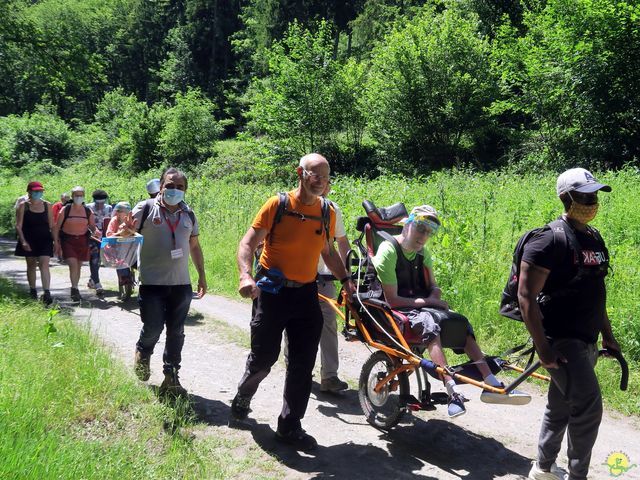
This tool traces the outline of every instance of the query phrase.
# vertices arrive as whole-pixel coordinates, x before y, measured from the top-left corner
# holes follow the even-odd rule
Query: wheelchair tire
[[[396,368],[390,356],[382,351],[375,351],[368,359],[362,367],[359,383],[359,398],[362,409],[368,423],[380,429],[390,429],[397,425],[406,411],[406,406],[401,403],[401,396],[409,396],[409,382],[407,373],[403,372],[385,386],[381,392],[377,393],[374,389],[378,382],[383,379]],[[396,388],[391,387],[397,381]]]

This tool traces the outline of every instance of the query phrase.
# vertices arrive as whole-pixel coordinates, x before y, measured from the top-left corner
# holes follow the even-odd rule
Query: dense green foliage
[[[478,20],[476,15],[463,15],[457,10],[446,10],[440,13],[426,9],[404,28],[389,35],[374,51],[366,95],[367,115],[372,135],[378,140],[385,163],[392,166],[395,160],[403,161],[418,169],[424,164],[435,168],[453,165],[478,159],[490,165],[496,152],[487,158],[479,151],[485,148],[485,138],[493,125],[487,111],[496,95],[497,85],[488,61],[490,49],[487,39],[478,36]]]
[[[139,478],[158,479],[175,478],[188,479],[237,477],[250,468],[257,478],[279,478],[282,474],[258,448],[247,448],[233,433],[207,434],[211,426],[198,421],[193,411],[184,404],[171,406],[158,402],[150,389],[142,385],[85,329],[66,316],[60,316],[27,299],[4,279],[0,278],[0,450],[0,477],[28,479],[61,478],[108,479]]]
[[[262,152],[258,158],[239,158],[241,164],[252,162],[268,178],[293,155],[318,149],[332,158],[336,171],[374,176],[382,172],[428,172],[449,166],[472,165],[485,170],[517,162],[522,170],[578,164],[606,169],[637,162],[640,145],[640,52],[640,6],[636,0],[366,0],[331,2],[324,0],[5,0],[0,5],[0,165],[16,170],[38,164],[46,170],[85,159],[138,171],[172,163],[214,170],[220,165],[218,139],[241,135],[247,152]]]

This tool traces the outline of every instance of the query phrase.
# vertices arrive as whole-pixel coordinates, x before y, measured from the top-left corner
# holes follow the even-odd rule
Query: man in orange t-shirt
[[[244,297],[253,298],[253,314],[251,322],[251,351],[247,360],[246,369],[231,407],[230,424],[247,419],[251,399],[279,356],[283,330],[287,333],[289,345],[289,358],[284,388],[283,408],[278,420],[276,439],[300,450],[311,450],[317,446],[316,440],[302,429],[301,422],[307,407],[312,383],[312,374],[323,324],[323,318],[319,304],[316,281],[317,265],[320,255],[332,272],[350,294],[356,292],[350,276],[333,245],[335,226],[335,212],[331,206],[328,237],[322,218],[322,194],[329,180],[330,168],[326,159],[317,153],[303,156],[297,169],[299,183],[296,189],[287,193],[288,198],[287,207],[278,223],[274,223],[279,204],[279,196],[270,197],[261,208],[239,246],[237,260],[240,273],[239,293]],[[261,242],[264,244],[256,274],[252,275],[254,253]]]

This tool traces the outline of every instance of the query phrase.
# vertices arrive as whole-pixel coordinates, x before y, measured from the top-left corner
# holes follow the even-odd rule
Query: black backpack
[[[63,208],[63,220],[60,226],[59,230],[61,235],[64,236],[64,232],[62,231],[63,227],[69,216],[72,203],[72,201],[68,201]],[[89,220],[92,213],[91,209],[87,205],[82,205],[84,206],[87,223],[89,223]],[[89,239],[91,237],[91,233],[89,229],[87,229],[86,235]]]
[[[502,294],[499,313],[503,316],[523,322],[517,295],[520,275],[520,266],[525,244],[536,234],[546,229],[552,229],[554,246],[553,250],[554,264],[561,261],[569,247],[573,250],[576,256],[580,267],[584,264],[580,246],[572,227],[564,220],[560,218],[544,226],[530,230],[520,237],[514,250],[510,274]],[[538,296],[538,302],[543,297],[550,297],[558,294],[558,291],[550,292],[546,291]],[[568,282],[567,287],[574,283],[580,276],[581,268],[578,268],[578,275]],[[597,239],[603,243],[602,239],[595,228],[587,227],[593,232]]]
[[[289,197],[286,192],[278,192],[279,201],[278,206],[274,220],[270,230],[265,240],[266,243],[271,240],[275,227],[282,219],[283,215],[295,216],[304,220],[313,220],[321,222],[321,228],[315,232],[322,235],[323,229],[327,239],[329,239],[330,231],[330,211],[331,201],[321,196],[321,217],[304,215],[296,210],[290,210]],[[256,267],[257,268],[264,244],[264,242],[259,244],[254,254]]]

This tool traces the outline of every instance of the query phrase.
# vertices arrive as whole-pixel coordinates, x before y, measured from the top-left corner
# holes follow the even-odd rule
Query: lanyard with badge
[[[182,258],[184,254],[182,248],[176,248],[176,239],[175,232],[180,222],[181,216],[181,210],[178,211],[178,218],[174,224],[171,223],[166,214],[164,210],[161,210],[166,223],[172,235],[172,243],[171,258],[174,260]]]

